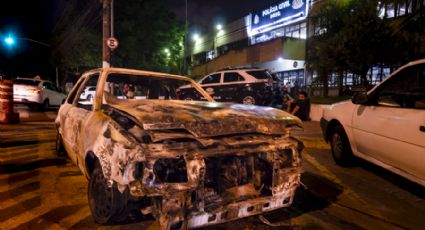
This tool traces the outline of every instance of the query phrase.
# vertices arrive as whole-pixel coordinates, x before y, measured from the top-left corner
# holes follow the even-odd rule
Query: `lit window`
[[[412,0],[408,0],[407,3],[407,12],[405,13],[409,14],[412,13]],[[424,3],[425,5],[425,0]]]
[[[386,17],[389,18],[394,18],[395,16],[395,8],[393,3],[391,3],[387,5],[386,8]]]
[[[397,11],[397,16],[402,16],[406,14],[406,4],[407,3],[403,2],[399,4]]]

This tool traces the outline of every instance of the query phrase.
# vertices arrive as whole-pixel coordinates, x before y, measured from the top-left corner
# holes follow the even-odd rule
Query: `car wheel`
[[[90,93],[87,97],[88,102],[89,101],[92,101],[93,97]]]
[[[352,152],[348,138],[343,128],[344,127],[338,125],[338,126],[334,127],[331,133],[330,140],[331,149],[333,158],[336,163],[341,166],[345,167],[353,165],[355,159],[352,153]]]
[[[56,139],[56,155],[60,157],[65,156],[66,156],[66,151],[63,145],[62,138],[59,132],[57,132]]]
[[[42,110],[45,111],[49,108],[50,104],[49,103],[49,99],[45,99],[42,105]]]
[[[256,98],[252,95],[247,95],[243,97],[241,101],[243,103],[241,104],[251,105],[255,105],[257,101],[256,102]]]
[[[111,187],[107,186],[107,181],[103,174],[102,169],[99,162],[97,160],[95,167],[91,176],[89,180],[88,192],[88,196],[89,206],[93,217],[96,222],[100,224],[109,224],[122,223],[126,221],[129,215],[129,211],[127,210],[128,192],[128,188],[122,193],[119,192],[115,184]]]

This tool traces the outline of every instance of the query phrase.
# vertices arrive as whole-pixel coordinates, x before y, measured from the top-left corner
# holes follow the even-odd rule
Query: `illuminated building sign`
[[[281,26],[305,19],[307,15],[308,7],[308,0],[285,0],[277,3],[265,9],[257,11],[251,14],[251,21],[250,36],[269,31]]]

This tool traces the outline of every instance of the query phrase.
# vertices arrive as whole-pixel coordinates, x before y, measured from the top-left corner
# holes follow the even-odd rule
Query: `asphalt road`
[[[344,168],[336,166],[332,160],[328,145],[321,140],[315,134],[317,123],[307,123],[305,132],[298,133],[307,147],[303,153],[304,171],[301,179],[303,184],[297,191],[294,202],[291,207],[274,211],[262,216],[270,222],[266,225],[265,220],[255,216],[220,225],[209,227],[204,229],[425,229],[425,189],[385,170],[360,160],[356,167]],[[158,223],[150,219],[124,225],[102,226],[93,222],[87,202],[87,181],[73,164],[66,158],[59,158],[54,155],[55,141],[55,131],[53,122],[55,110],[44,112],[31,111],[24,107],[17,108],[21,114],[21,123],[14,125],[0,125],[0,229],[159,229]]]

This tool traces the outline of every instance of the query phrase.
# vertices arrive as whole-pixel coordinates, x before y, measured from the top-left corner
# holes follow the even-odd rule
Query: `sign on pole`
[[[117,39],[113,37],[109,37],[111,38],[108,38],[106,42],[108,47],[113,50],[114,49],[116,49],[118,47],[119,43]]]

